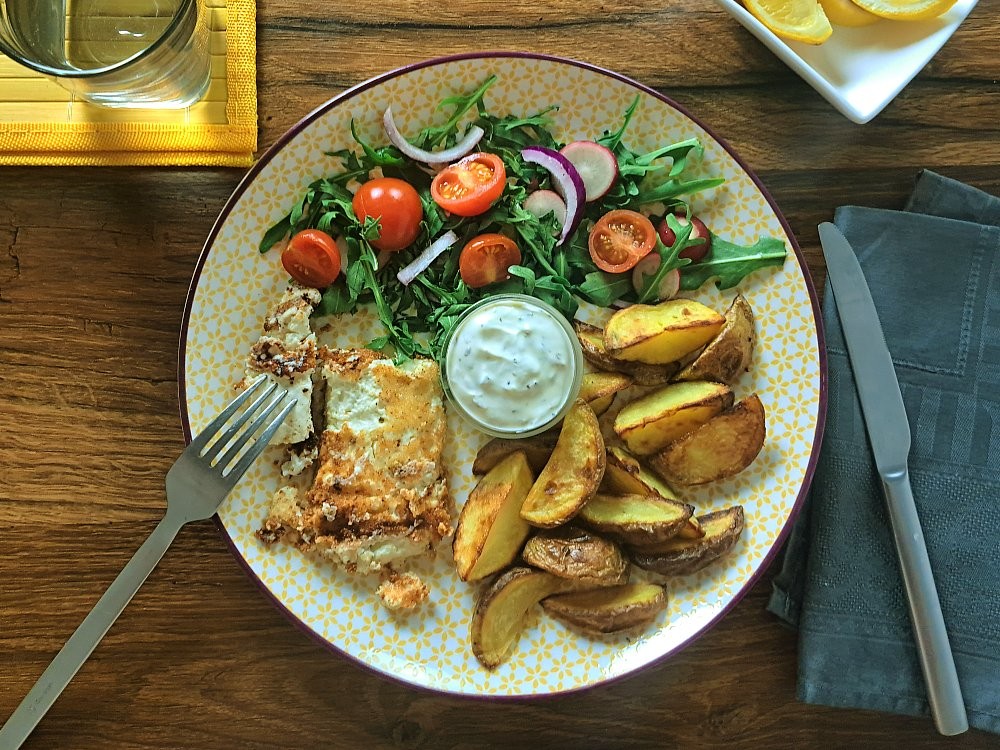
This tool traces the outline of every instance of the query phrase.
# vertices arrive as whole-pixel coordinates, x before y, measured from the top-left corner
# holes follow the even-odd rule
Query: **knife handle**
[[[882,478],[892,528],[909,605],[912,624],[932,715],[940,734],[948,736],[959,734],[969,729],[965,706],[920,523],[912,493],[908,473],[905,467],[902,471],[886,473]]]

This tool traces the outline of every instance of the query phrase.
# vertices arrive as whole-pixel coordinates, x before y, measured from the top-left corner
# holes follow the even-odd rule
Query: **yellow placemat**
[[[0,54],[0,165],[179,165],[250,166],[257,146],[257,123],[255,51],[256,13],[255,0],[206,0],[211,14],[212,82],[203,100],[182,110],[134,109],[113,109],[81,102],[53,81],[22,66]]]

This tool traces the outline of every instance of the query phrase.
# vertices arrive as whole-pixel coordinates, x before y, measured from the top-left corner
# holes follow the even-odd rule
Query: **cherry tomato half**
[[[324,288],[333,282],[341,272],[342,262],[340,251],[334,240],[329,234],[317,229],[306,229],[295,234],[288,242],[281,254],[281,262],[284,269],[291,277],[302,285],[318,288]]]
[[[591,231],[589,238],[589,249],[592,260],[601,269],[613,274],[630,270],[655,247],[657,236],[656,231],[649,219],[641,214],[630,210],[618,209],[609,212],[600,218]]]
[[[401,179],[383,177],[371,180],[363,184],[354,195],[352,205],[355,215],[362,224],[369,217],[378,218],[380,223],[380,237],[370,242],[377,249],[390,252],[404,249],[413,243],[418,236],[423,215],[423,208],[419,194],[411,185]]]
[[[477,288],[510,278],[509,266],[521,264],[521,252],[512,239],[500,234],[490,233],[476,236],[463,247],[459,259],[460,276],[468,287]]]
[[[438,173],[433,180],[431,188],[432,199],[444,210],[455,215],[466,217],[476,216],[486,212],[501,195],[506,184],[506,172],[502,159],[494,154],[484,153],[473,153]]]

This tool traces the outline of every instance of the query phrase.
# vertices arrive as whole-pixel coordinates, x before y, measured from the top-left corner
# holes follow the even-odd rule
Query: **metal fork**
[[[0,731],[0,749],[16,750],[30,734],[101,640],[160,560],[184,524],[210,518],[233,487],[264,449],[294,405],[294,400],[271,418],[288,395],[286,390],[271,398],[277,386],[273,382],[262,388],[267,378],[261,377],[232,401],[204,431],[197,435],[169,470],[166,477],[167,509],[165,515],[49,665]],[[254,402],[234,419],[234,415],[254,396]]]

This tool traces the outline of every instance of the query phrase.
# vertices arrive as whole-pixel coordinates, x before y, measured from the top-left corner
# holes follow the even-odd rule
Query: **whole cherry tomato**
[[[377,249],[389,252],[401,250],[412,244],[418,236],[423,218],[423,207],[419,194],[408,182],[395,178],[382,177],[370,180],[362,185],[355,194],[352,201],[353,210],[359,221],[363,223],[370,217],[378,218],[380,226],[379,238],[370,242]]]

